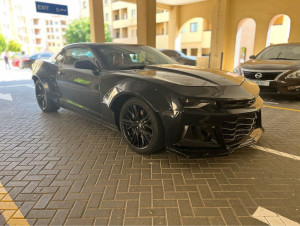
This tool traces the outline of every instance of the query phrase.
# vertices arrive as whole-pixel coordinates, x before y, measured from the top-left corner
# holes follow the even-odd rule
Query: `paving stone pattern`
[[[149,156],[142,156],[131,151],[120,134],[105,127],[85,117],[67,110],[61,109],[57,113],[45,114],[40,111],[35,101],[34,90],[29,87],[19,87],[0,91],[13,91],[14,102],[0,100],[0,181],[30,224],[43,225],[47,224],[58,225],[92,225],[122,225],[209,225],[260,225],[264,224],[250,216],[260,206],[300,223],[300,172],[299,161],[286,158],[257,150],[251,147],[241,149],[228,156],[215,158],[187,159],[167,152],[163,152]],[[258,145],[300,156],[299,134],[300,122],[300,113],[264,108],[263,117],[266,131]],[[300,104],[294,101],[295,106]],[[4,220],[0,216],[0,222]]]

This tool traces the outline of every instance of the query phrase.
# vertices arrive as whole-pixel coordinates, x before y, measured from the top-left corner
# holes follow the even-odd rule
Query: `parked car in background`
[[[42,59],[49,59],[52,55],[53,57],[53,53],[46,52],[44,53],[40,53],[29,56],[23,56],[20,61],[19,66],[19,67],[23,69],[26,68],[31,68],[33,63],[34,63],[35,60]]]
[[[196,66],[196,61],[195,57],[190,57],[181,52],[177,50],[165,49],[160,49],[158,50],[171,58],[180,64],[187,65]]]
[[[22,57],[23,56],[22,53],[17,53],[13,55],[11,59],[12,65],[13,66],[15,67],[19,67],[19,64],[20,60]]]
[[[273,45],[266,48],[262,51],[256,56],[251,56],[249,61],[246,62],[239,67],[235,68],[234,72],[242,75],[249,80],[257,84],[264,90],[275,92],[282,94],[296,94],[300,95],[300,44],[283,44]]]
[[[111,128],[118,130],[122,133],[132,150],[141,154],[151,154],[165,148],[187,156],[212,156],[228,154],[238,148],[257,142],[262,133],[261,110],[263,102],[259,95],[259,87],[236,74],[219,70],[208,69],[202,70],[195,67],[180,65],[170,58],[151,47],[142,45],[80,43],[69,45],[65,47],[48,61],[38,60],[33,65],[33,78],[36,89],[36,98],[41,111],[48,112],[56,111],[61,107],[76,111],[98,120]]]

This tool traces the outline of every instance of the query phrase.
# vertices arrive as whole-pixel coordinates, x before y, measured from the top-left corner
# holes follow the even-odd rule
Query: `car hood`
[[[298,60],[252,60],[245,62],[241,67],[242,69],[249,70],[288,70],[296,68],[300,68],[300,61]]]
[[[220,71],[222,70],[205,69],[201,69],[194,67],[176,64],[172,65],[169,64],[165,65],[154,65],[148,66],[143,70],[139,71],[138,74],[146,76],[150,76],[154,79],[162,81],[179,85],[196,87],[194,86],[205,86],[209,87],[216,86],[237,86],[243,83],[244,79],[243,77],[230,72]]]

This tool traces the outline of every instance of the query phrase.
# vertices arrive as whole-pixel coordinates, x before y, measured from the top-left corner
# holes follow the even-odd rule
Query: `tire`
[[[121,132],[126,139],[132,150],[140,154],[148,155],[159,151],[164,148],[165,144],[164,137],[164,131],[162,123],[159,117],[148,104],[141,100],[136,98],[131,98],[125,102],[121,109],[119,119]]]
[[[36,97],[38,104],[42,111],[47,113],[50,112],[56,112],[60,107],[56,104],[49,98],[47,93],[42,83],[38,80],[37,80],[35,84],[35,89]]]

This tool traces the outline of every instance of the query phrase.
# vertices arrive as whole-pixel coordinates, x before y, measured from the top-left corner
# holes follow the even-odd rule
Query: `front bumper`
[[[278,93],[283,94],[300,95],[300,81],[294,82],[285,82],[281,81],[277,80],[279,81],[271,81],[269,87],[274,90]],[[266,90],[263,86],[262,90]]]
[[[182,119],[180,136],[176,143],[168,145],[168,150],[187,157],[202,157],[226,155],[231,153],[236,149],[256,143],[259,139],[263,132],[263,129],[261,119],[261,109],[234,109],[226,113],[216,114],[199,114],[195,111],[185,111],[182,116]]]
[[[248,80],[251,82],[255,83],[261,87],[259,88],[263,91],[269,92],[272,93],[289,94],[294,95],[300,95],[300,79],[280,80],[260,80],[256,79],[258,80]]]

